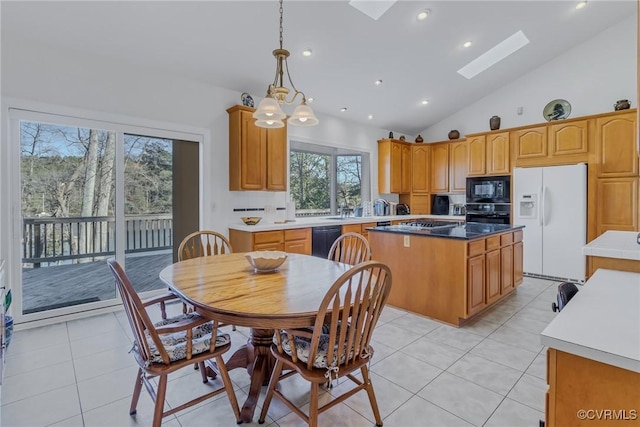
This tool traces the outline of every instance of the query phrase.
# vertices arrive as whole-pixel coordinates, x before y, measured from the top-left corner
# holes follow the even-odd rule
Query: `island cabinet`
[[[311,228],[300,228],[296,229],[292,229],[252,232],[229,229],[229,239],[234,252],[245,252],[263,250],[274,250],[311,255]]]
[[[411,166],[411,144],[403,141],[390,139],[378,140],[378,192],[382,194],[396,193],[401,194],[411,192],[412,183]]]
[[[273,129],[258,128],[252,115],[255,109],[238,105],[228,109],[229,119],[229,191],[287,191],[287,132],[286,127]]]
[[[479,312],[513,290],[523,280],[522,265],[522,239],[523,233],[520,229],[516,231],[490,236],[486,238],[469,241],[467,249],[467,296],[466,317],[471,316]]]
[[[469,154],[468,161],[468,175],[473,176],[496,175],[506,175],[510,174],[510,145],[509,132],[492,132],[492,133],[473,135],[467,135],[468,147]]]
[[[375,259],[388,265],[393,274],[393,284],[388,301],[390,305],[424,315],[455,326],[460,326],[477,314],[512,292],[522,281],[522,230],[506,227],[506,231],[471,239],[434,236],[402,231],[394,232],[372,229],[369,233],[369,242]],[[453,236],[457,230],[451,230]],[[462,232],[463,226],[458,226]]]

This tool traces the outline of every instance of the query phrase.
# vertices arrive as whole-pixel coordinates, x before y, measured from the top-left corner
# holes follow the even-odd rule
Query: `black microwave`
[[[466,203],[510,203],[510,176],[486,176],[482,177],[468,177],[466,183]]]

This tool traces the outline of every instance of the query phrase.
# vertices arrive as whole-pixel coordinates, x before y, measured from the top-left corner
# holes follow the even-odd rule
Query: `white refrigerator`
[[[525,273],[561,279],[584,282],[586,274],[586,259],[581,250],[586,245],[587,225],[587,164],[571,165],[527,168],[513,168],[514,224],[526,226],[523,230],[523,268]]]

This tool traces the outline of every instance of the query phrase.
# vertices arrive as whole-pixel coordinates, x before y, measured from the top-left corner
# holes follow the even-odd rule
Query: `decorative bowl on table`
[[[258,272],[267,272],[274,271],[284,263],[287,258],[287,254],[282,251],[256,251],[245,254],[245,257],[254,269]]]
[[[241,217],[242,221],[247,225],[255,225],[260,222],[261,218],[262,217]]]

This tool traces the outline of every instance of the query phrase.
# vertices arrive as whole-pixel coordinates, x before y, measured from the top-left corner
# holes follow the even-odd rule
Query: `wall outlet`
[[[408,235],[403,236],[404,238],[404,247],[410,247],[410,236]]]
[[[522,115],[523,113],[523,107],[521,106],[519,107],[517,107],[517,115]]]

